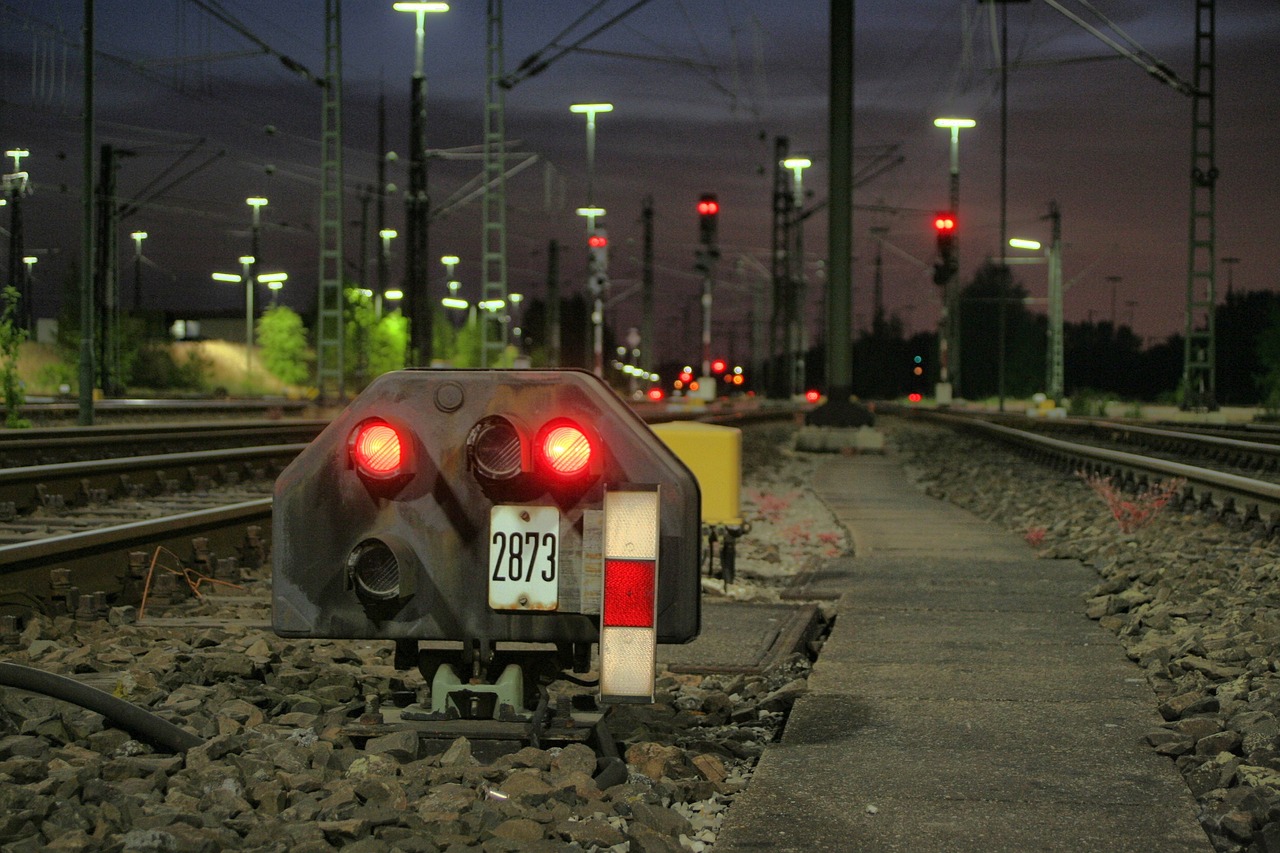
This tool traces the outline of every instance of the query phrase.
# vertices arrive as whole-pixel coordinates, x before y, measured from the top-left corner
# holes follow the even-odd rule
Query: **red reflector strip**
[[[654,620],[656,563],[652,561],[605,559],[602,624],[614,627],[652,627]]]

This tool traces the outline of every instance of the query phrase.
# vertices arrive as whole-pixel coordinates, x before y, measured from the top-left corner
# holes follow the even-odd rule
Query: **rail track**
[[[1066,470],[1081,471],[1110,477],[1127,490],[1137,490],[1171,478],[1182,482],[1175,499],[1183,506],[1193,506],[1245,526],[1260,528],[1268,537],[1280,529],[1280,445],[1173,428],[1106,421],[1069,420],[1053,422],[1014,417],[994,418],[946,412],[898,409],[894,413],[925,418],[1016,447],[1040,463]]]

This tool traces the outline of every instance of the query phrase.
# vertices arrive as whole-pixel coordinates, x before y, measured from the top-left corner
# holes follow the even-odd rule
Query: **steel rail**
[[[1203,508],[1215,508],[1223,514],[1239,512],[1245,521],[1264,520],[1270,531],[1280,523],[1280,485],[1242,476],[1158,458],[1075,443],[981,420],[939,413],[929,417],[971,430],[983,432],[1061,463],[1080,464],[1087,468],[1105,473],[1120,474],[1131,482],[1142,483],[1154,476],[1168,478],[1182,478],[1187,482],[1182,491],[1182,501],[1190,501]]]
[[[120,492],[147,487],[130,479],[138,475],[154,475],[156,479],[154,491],[163,491],[165,475],[171,471],[183,474],[193,486],[202,477],[225,482],[238,478],[241,473],[250,474],[253,463],[275,463],[283,467],[307,446],[304,442],[245,448],[232,448],[180,453],[125,457],[0,469],[0,504],[6,505],[5,514],[11,517],[25,513],[38,506],[63,505],[104,500]]]
[[[135,424],[82,427],[51,427],[17,430],[0,430],[0,466],[17,467],[120,455],[143,455],[193,448],[294,443],[313,439],[328,424],[326,420],[310,419],[302,421],[236,421],[223,424],[205,422],[156,425]]]
[[[205,577],[224,577],[232,567],[220,561],[235,557],[237,566],[256,567],[267,554],[261,530],[270,524],[271,501],[269,497],[222,506],[0,546],[0,611],[49,610],[50,602],[68,612],[76,611],[79,599],[86,594],[102,593],[102,602],[136,604],[158,555],[172,554],[175,570],[188,566],[198,566]]]

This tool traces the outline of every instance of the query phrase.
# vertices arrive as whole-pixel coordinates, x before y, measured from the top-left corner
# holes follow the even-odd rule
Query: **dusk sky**
[[[748,297],[768,269],[774,138],[788,136],[791,152],[815,161],[803,178],[812,204],[827,199],[828,4],[814,0],[652,0],[506,93],[506,126],[512,149],[538,158],[508,182],[509,287],[534,298],[544,292],[548,241],[560,240],[565,294],[585,283],[584,222],[573,211],[586,201],[585,123],[570,103],[612,101],[615,111],[597,118],[595,194],[611,238],[612,326],[639,325],[639,255],[643,198],[655,200],[660,356],[698,358],[697,197],[714,191],[722,204],[714,348],[744,358]],[[261,269],[289,272],[282,300],[305,312],[315,304],[321,91],[272,55],[283,54],[318,76],[324,71],[321,0],[98,0],[97,141],[133,151],[118,170],[120,197],[128,201],[209,162],[122,222],[120,247],[123,302],[132,304],[133,229],[145,229],[144,302],[171,311],[236,310],[244,292],[209,280],[212,271],[234,271],[249,246],[249,195],[263,195]],[[1008,235],[1049,241],[1048,202],[1062,209],[1066,320],[1117,320],[1153,343],[1183,330],[1186,295],[1192,102],[1107,46],[1056,8],[1066,9],[1192,79],[1196,11],[1192,0],[1034,0],[1008,5]],[[960,133],[960,254],[965,282],[985,257],[999,255],[1000,88],[989,7],[969,0],[883,0],[855,4],[855,170],[886,151],[903,160],[856,190],[854,224],[854,328],[869,325],[877,232],[883,234],[884,306],[913,332],[937,328],[940,295],[927,269],[933,253],[932,213],[947,206],[949,136],[931,124],[941,114],[973,117],[978,127]],[[0,0],[0,146],[31,149],[24,163],[36,190],[24,203],[27,252],[38,256],[36,314],[52,317],[81,241],[81,0]],[[1217,8],[1217,248],[1219,292],[1280,288],[1272,257],[1280,198],[1280,5],[1273,0],[1224,0]],[[344,139],[348,268],[359,262],[360,188],[374,182],[378,92],[385,90],[389,148],[399,155],[387,178],[407,187],[408,97],[414,50],[413,17],[381,1],[343,3]],[[482,142],[486,2],[455,0],[449,13],[427,17],[428,136],[431,204],[440,205],[480,172],[481,162],[447,155]],[[506,71],[551,43],[571,44],[636,4],[633,0],[506,0]],[[434,299],[443,294],[442,254],[457,254],[464,297],[479,296],[481,212],[478,198],[433,222],[429,246]],[[805,224],[812,317],[820,315],[826,209]],[[1044,266],[1020,266],[1014,273],[1034,298],[1046,295]],[[387,224],[403,231],[403,198],[392,195]],[[403,250],[393,242],[392,282],[403,274]]]

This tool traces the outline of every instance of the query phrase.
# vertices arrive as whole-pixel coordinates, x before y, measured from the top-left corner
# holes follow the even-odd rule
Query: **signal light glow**
[[[711,370],[714,374],[718,374],[722,373],[726,370],[727,366],[726,362],[722,359],[717,359],[711,362]]]
[[[652,401],[657,402],[663,399],[664,394],[661,388],[655,387],[650,389],[647,393],[648,398]]]
[[[917,392],[913,392],[908,395],[908,401],[915,403],[921,402],[923,398],[921,394]]]
[[[607,236],[599,234],[591,234],[588,239],[588,245],[592,248],[602,248],[608,246],[608,241]]]
[[[941,233],[949,233],[954,232],[956,225],[956,221],[953,215],[947,214],[940,214],[935,217],[934,224],[935,230]]]
[[[354,434],[350,444],[353,459],[360,472],[375,478],[385,478],[394,476],[400,472],[403,460],[404,452],[400,436],[392,426],[381,420],[371,420],[360,425]]]
[[[550,428],[545,433],[540,446],[543,459],[551,471],[562,476],[572,476],[580,474],[586,470],[591,460],[592,448],[590,441],[581,429],[570,423],[561,423]]]
[[[806,391],[805,396],[806,401],[810,403],[815,403],[819,401],[821,394],[816,390],[811,389],[811,390]]]
[[[720,207],[717,200],[704,198],[699,201],[697,207],[698,213],[703,216],[709,216],[718,214]]]

